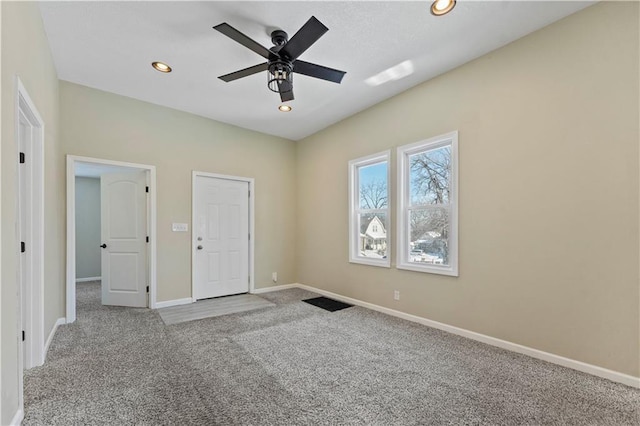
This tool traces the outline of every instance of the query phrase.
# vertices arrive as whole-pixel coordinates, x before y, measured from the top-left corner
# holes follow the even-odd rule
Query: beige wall
[[[64,271],[64,242],[61,237],[65,234],[64,215],[64,177],[58,139],[58,81],[36,2],[2,2],[1,4],[2,12],[2,78],[1,83],[2,101],[1,182],[2,186],[2,275],[1,338],[2,342],[1,363],[1,424],[8,424],[18,409],[18,333],[16,268],[17,264],[16,218],[17,152],[14,136],[15,99],[14,77],[19,76],[45,123],[45,254],[45,301],[44,332],[47,337],[57,318],[63,317]]]
[[[298,206],[297,261],[299,282],[588,363],[636,376],[640,375],[639,356],[639,127],[639,24],[637,3],[600,3],[352,117],[298,143]],[[347,161],[392,147],[392,171],[395,175],[395,147],[455,130],[459,130],[460,200],[460,274],[459,278],[359,265],[348,263],[348,226]],[[401,301],[393,301],[394,289],[401,291]],[[392,189],[392,208],[396,207],[397,195]],[[395,209],[391,237],[395,240]],[[393,174],[391,188],[397,184]]]
[[[75,180],[76,202],[75,206],[76,230],[76,279],[101,277],[101,251],[100,247],[101,241],[101,220],[100,222],[101,211],[100,178],[76,177]]]
[[[272,285],[271,272],[278,272],[279,284],[296,282],[295,260],[295,196],[296,190],[295,167],[295,142],[246,130],[189,114],[62,81],[60,86],[61,142],[64,154],[68,154],[154,165],[157,171],[158,301],[191,297],[191,233],[171,232],[171,222],[191,223],[191,182],[192,170],[255,178],[255,282],[257,288]]]

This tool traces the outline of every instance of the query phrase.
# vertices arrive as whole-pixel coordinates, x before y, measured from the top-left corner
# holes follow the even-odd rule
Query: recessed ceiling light
[[[456,0],[437,0],[432,3],[431,9],[431,13],[436,16],[441,16],[446,14],[454,8],[456,4]]]
[[[285,104],[281,105],[277,108],[282,112],[290,112],[292,109],[292,107],[288,105],[283,105]]]
[[[157,62],[153,62],[152,65],[156,70],[164,73],[168,73],[172,71],[172,68],[168,65],[162,62],[155,61]]]

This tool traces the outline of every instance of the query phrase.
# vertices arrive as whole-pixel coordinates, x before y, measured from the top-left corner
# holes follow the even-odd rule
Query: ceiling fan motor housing
[[[274,46],[283,46],[288,40],[288,36],[286,32],[282,30],[273,30],[271,34],[271,39]]]

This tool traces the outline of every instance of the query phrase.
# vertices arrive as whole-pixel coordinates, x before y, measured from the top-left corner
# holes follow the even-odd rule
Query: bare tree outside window
[[[387,185],[386,181],[380,180],[375,180],[360,185],[360,208],[365,209],[382,209],[387,208],[388,198]]]
[[[448,204],[450,199],[451,155],[451,149],[448,145],[444,147],[410,156],[411,184],[411,205],[428,204]]]
[[[399,244],[396,267],[400,269],[453,276],[458,276],[458,132],[454,131],[449,133],[397,147],[398,205],[399,215],[397,219],[398,239]]]
[[[409,156],[410,174],[410,206],[409,210],[410,252],[409,262],[449,265],[450,192],[451,174],[451,146],[447,146],[415,154]]]
[[[383,260],[387,258],[388,240],[388,159],[383,160],[357,166],[354,171],[357,176],[357,191],[356,198],[358,205],[356,216],[359,231],[353,240],[358,240],[355,249],[358,258],[377,259]]]

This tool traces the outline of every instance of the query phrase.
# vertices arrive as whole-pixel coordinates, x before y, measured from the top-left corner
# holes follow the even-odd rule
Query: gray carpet
[[[253,310],[267,308],[275,306],[275,304],[259,296],[251,294],[241,294],[238,295],[202,300],[189,304],[158,309],[157,311],[165,324],[170,325],[196,320],[238,313]]]
[[[142,425],[362,425],[546,425],[638,425],[640,420],[640,391],[575,371],[357,307],[331,313],[300,301],[317,295],[297,289],[261,295],[277,305],[273,308],[165,326],[157,314],[151,310],[100,306],[97,284],[78,284],[78,322],[60,327],[52,344],[45,365],[28,371],[25,378],[25,425],[135,424]]]

